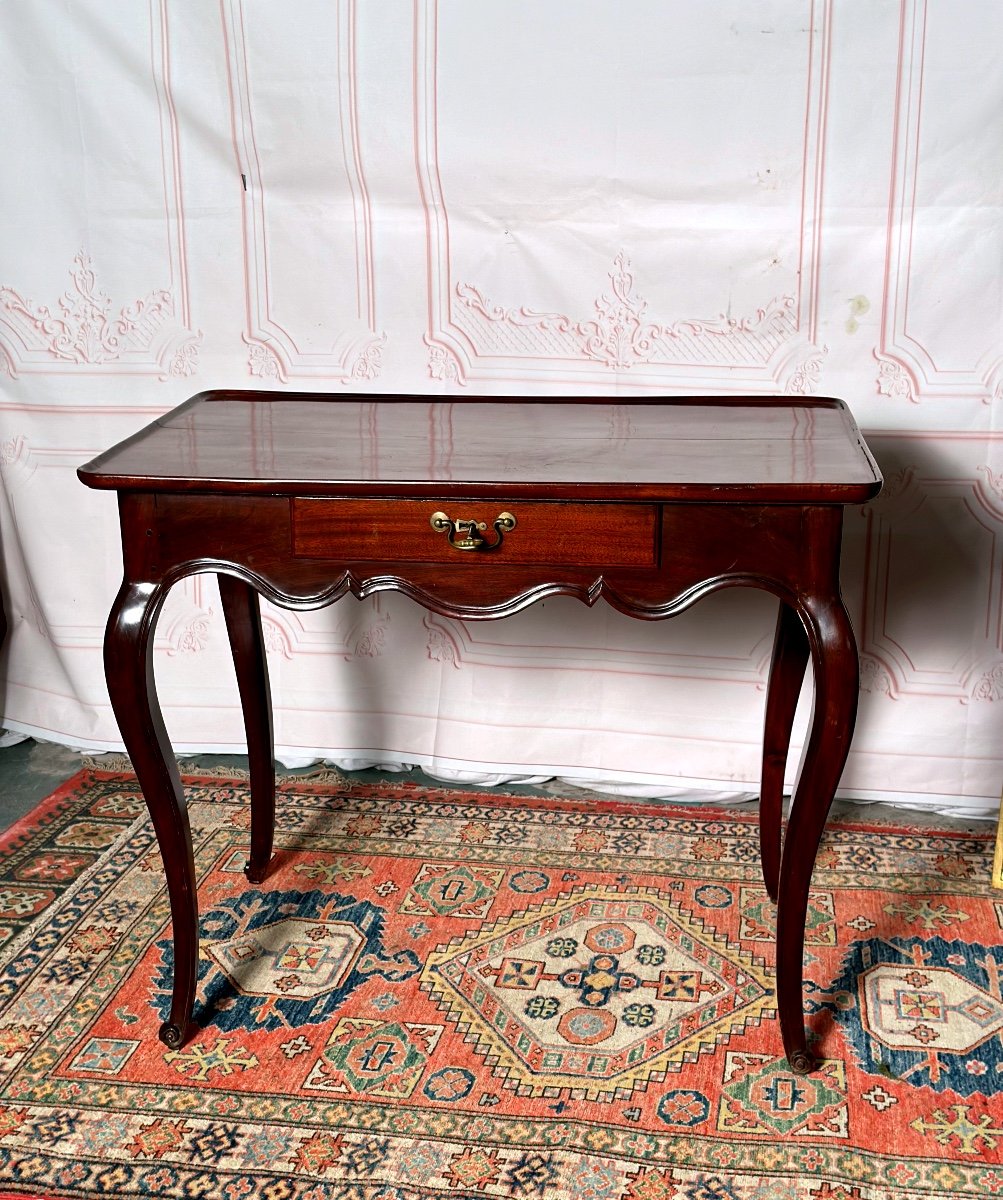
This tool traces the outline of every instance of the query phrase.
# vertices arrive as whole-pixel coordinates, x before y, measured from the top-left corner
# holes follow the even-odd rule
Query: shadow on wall
[[[999,569],[999,539],[1003,526],[1003,480],[988,468],[988,440],[983,449],[975,442],[864,433],[886,480],[881,495],[853,515],[848,514],[844,544],[844,583],[861,650],[862,690],[884,693],[894,698],[911,694],[975,704],[1003,699],[1003,615]]]

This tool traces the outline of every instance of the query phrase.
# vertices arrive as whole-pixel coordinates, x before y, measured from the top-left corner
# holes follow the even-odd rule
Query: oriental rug
[[[11,832],[0,847],[0,1191],[51,1197],[199,1197],[205,1200],[429,1200],[433,1197],[574,1200],[869,1200],[1003,1196],[1003,897],[989,887],[993,831],[983,836],[856,820],[829,824],[813,881],[806,949],[806,1012],[820,1069],[807,1079],[792,1075],[781,1052],[773,989],[774,909],[761,886],[755,813],[554,797],[515,797],[415,785],[287,778],[280,786],[276,860],[264,885],[249,885],[242,874],[250,824],[246,780],[199,777],[187,780],[200,893],[202,942],[195,1031],[182,1050],[168,1051],[155,1035],[168,1010],[172,946],[161,864],[138,785],[131,775],[83,771]]]

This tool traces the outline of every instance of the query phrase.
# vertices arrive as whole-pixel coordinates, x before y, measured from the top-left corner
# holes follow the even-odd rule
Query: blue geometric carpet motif
[[[950,1089],[964,1097],[985,1091],[987,1078],[998,1078],[1003,1066],[999,1034],[1003,1028],[1003,1003],[1000,986],[1003,975],[1003,947],[939,938],[874,938],[853,942],[844,958],[840,975],[830,989],[819,998],[820,1006],[831,1009],[864,1072],[903,1080],[941,1092]]]
[[[409,949],[386,955],[382,942],[386,911],[372,902],[328,891],[251,891],[218,903],[200,921],[201,956],[197,980],[197,1011],[211,1014],[211,1026],[224,1031],[274,1029],[326,1021],[356,988],[374,975],[395,983],[408,979],[420,969],[420,959]],[[173,958],[172,939],[158,941],[162,964],[154,979],[156,1005],[166,1021],[169,1014]]]

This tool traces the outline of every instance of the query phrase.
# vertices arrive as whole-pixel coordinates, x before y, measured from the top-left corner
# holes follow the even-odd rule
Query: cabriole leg
[[[793,1072],[807,1075],[816,1064],[807,1049],[803,1008],[803,944],[809,888],[816,854],[826,819],[847,755],[854,726],[858,693],[858,661],[855,641],[846,609],[838,598],[803,598],[798,609],[810,644],[814,681],[814,703],[807,742],[789,816],[780,869],[777,912],[777,983],[778,1009],[784,1048]]]
[[[165,729],[155,689],[152,658],[153,635],[157,617],[168,589],[159,583],[125,581],[121,587],[109,617],[104,646],[106,678],[113,709],[152,819],[164,866],[173,926],[174,974],[170,1018],[160,1029],[160,1040],[174,1050],[184,1043],[194,1002],[198,949],[198,914],[194,859],[187,808],[174,755]]]
[[[783,784],[794,717],[809,656],[809,644],[799,617],[793,608],[781,600],[774,641],[767,691],[759,814],[761,863],[766,891],[773,901],[777,901],[781,853]]]
[[[220,574],[218,578],[224,616],[228,632],[244,719],[249,760],[251,795],[251,841],[249,861],[245,867],[245,875],[254,884],[264,880],[272,854],[275,810],[275,790],[272,713],[267,665],[257,591],[247,583],[233,576]]]

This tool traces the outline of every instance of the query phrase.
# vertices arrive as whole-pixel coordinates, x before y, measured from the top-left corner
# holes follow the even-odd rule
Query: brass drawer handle
[[[436,511],[430,518],[430,526],[438,532],[444,532],[450,546],[457,550],[466,551],[479,550],[483,552],[495,550],[501,546],[505,534],[515,528],[517,522],[515,516],[508,512],[503,512],[493,521],[493,527],[497,534],[497,539],[490,543],[478,535],[488,527],[485,522],[461,519],[451,520],[444,512]]]

